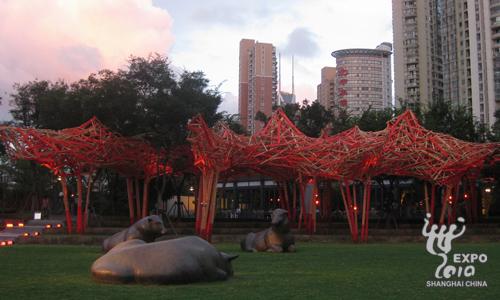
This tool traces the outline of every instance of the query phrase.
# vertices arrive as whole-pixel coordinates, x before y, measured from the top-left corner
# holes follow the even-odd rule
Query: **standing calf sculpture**
[[[271,227],[265,230],[255,233],[249,233],[244,240],[241,241],[241,249],[244,251],[255,252],[259,251],[278,252],[295,252],[295,244],[293,235],[290,232],[288,217],[288,212],[283,209],[275,209],[272,214]]]
[[[97,281],[107,283],[144,283],[169,284],[188,283],[202,281],[226,280],[233,275],[231,261],[238,257],[218,251],[213,245],[198,237],[192,236],[175,239],[150,243],[135,239],[123,242],[95,261],[91,268],[92,277]]]

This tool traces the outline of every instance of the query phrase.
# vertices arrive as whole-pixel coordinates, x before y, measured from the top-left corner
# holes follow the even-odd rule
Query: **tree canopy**
[[[76,82],[40,80],[15,84],[11,99],[13,125],[58,130],[71,127],[76,127],[95,116],[106,126],[124,136],[135,136],[145,139],[158,149],[163,149],[167,160],[177,175],[192,172],[189,147],[187,143],[187,122],[199,113],[211,125],[226,116],[216,111],[221,102],[221,96],[217,88],[213,88],[202,71],[187,71],[175,72],[167,58],[157,54],[146,57],[131,57],[124,69],[114,70],[102,70]],[[158,198],[162,195],[168,197],[179,192],[182,187],[174,182],[184,182],[184,175],[178,179],[171,176],[169,183],[163,175],[160,181],[156,180],[155,184]],[[123,198],[123,185],[113,173],[105,172],[100,176],[105,176],[112,194],[111,198],[118,199]],[[28,173],[32,172],[16,162],[16,169]],[[44,192],[33,189],[32,194],[39,194]],[[176,186],[170,190],[164,186]],[[15,173],[13,177],[20,178]]]
[[[209,81],[201,71],[184,71],[176,77],[167,58],[157,55],[152,55],[146,58],[131,57],[126,68],[115,71],[102,70],[84,79],[71,83],[60,81],[37,80],[22,84],[16,84],[12,96],[12,116],[17,125],[51,129],[61,129],[76,126],[95,116],[110,128],[125,136],[141,135],[157,147],[170,147],[184,143],[187,135],[186,125],[189,119],[200,112],[209,124],[213,124],[223,116],[216,111],[222,99],[218,90],[210,88]]]

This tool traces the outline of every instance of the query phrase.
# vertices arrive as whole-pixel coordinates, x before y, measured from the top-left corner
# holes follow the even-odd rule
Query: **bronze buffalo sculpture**
[[[102,247],[103,251],[107,252],[120,243],[129,240],[138,239],[144,241],[148,243],[156,241],[154,240],[167,232],[165,228],[161,217],[157,215],[152,215],[141,219],[132,225],[128,228],[119,232],[104,240]]]
[[[240,246],[243,251],[256,252],[264,251],[273,252],[295,252],[295,243],[294,238],[290,231],[287,211],[283,209],[275,209],[272,214],[271,219],[271,227],[262,231],[255,233],[250,233],[241,241]]]
[[[225,280],[233,275],[231,261],[237,257],[219,251],[212,245],[206,241],[196,236],[191,236],[175,239],[150,243],[135,239],[123,242],[95,261],[91,268],[92,276],[96,281],[106,283],[128,283],[179,284],[206,281]]]

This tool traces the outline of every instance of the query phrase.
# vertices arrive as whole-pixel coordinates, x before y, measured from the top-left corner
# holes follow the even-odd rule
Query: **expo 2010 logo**
[[[474,280],[473,278],[476,274],[476,266],[487,262],[488,258],[486,254],[482,253],[454,253],[449,260],[449,255],[452,249],[451,241],[463,235],[466,229],[464,218],[458,217],[458,224],[451,224],[449,227],[445,225],[439,225],[434,224],[430,226],[430,222],[431,214],[427,213],[424,221],[425,223],[422,229],[422,235],[427,238],[426,249],[430,254],[438,256],[442,258],[442,263],[437,266],[434,276],[437,280],[430,280],[426,282],[426,287],[487,287],[487,282],[484,280]]]

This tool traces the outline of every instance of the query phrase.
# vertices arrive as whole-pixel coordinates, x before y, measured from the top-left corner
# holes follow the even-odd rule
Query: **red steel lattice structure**
[[[0,137],[9,156],[13,159],[31,160],[48,168],[59,177],[62,186],[68,233],[72,231],[72,225],[68,199],[68,190],[66,176],[76,176],[78,198],[77,211],[77,233],[83,233],[87,224],[88,216],[88,209],[93,173],[99,168],[110,168],[127,177],[127,187],[131,222],[147,214],[148,185],[150,180],[158,174],[168,173],[172,171],[170,167],[162,163],[162,154],[147,143],[139,139],[123,137],[104,126],[97,118],[93,118],[77,127],[60,130],[54,130],[0,126]],[[82,210],[83,198],[83,188],[82,179],[84,175],[88,175],[86,196],[85,211]],[[144,180],[142,211],[140,207],[139,178]],[[134,179],[135,177],[136,204],[136,210],[134,210]]]
[[[224,125],[219,124],[210,129],[200,116],[193,119],[189,125],[192,148],[195,164],[201,171],[201,178],[197,205],[196,230],[199,235],[209,240],[211,236],[215,212],[215,199],[219,174],[229,170],[245,168],[273,177],[277,182],[293,180],[300,185],[301,201],[301,214],[299,218],[299,227],[303,220],[309,232],[315,231],[316,207],[319,202],[317,191],[317,179],[326,179],[339,181],[352,239],[366,241],[368,237],[368,225],[370,206],[371,178],[378,175],[410,176],[432,183],[432,197],[430,206],[426,195],[426,210],[434,212],[436,186],[444,186],[443,207],[440,221],[443,223],[446,206],[458,201],[458,197],[450,197],[453,193],[458,194],[458,186],[464,179],[475,180],[479,170],[483,167],[485,160],[500,161],[499,144],[492,143],[478,144],[462,141],[445,134],[437,133],[427,130],[420,125],[416,117],[411,111],[407,111],[389,122],[384,130],[376,132],[365,132],[356,127],[335,135],[316,138],[307,137],[288,119],[282,110],[278,109],[262,130],[249,137],[236,134]],[[307,184],[314,184],[314,201],[309,201],[310,207],[304,208],[304,191]],[[360,210],[356,201],[356,189],[352,186],[354,181],[362,182],[364,186]],[[358,224],[358,213],[361,213],[361,224]]]

